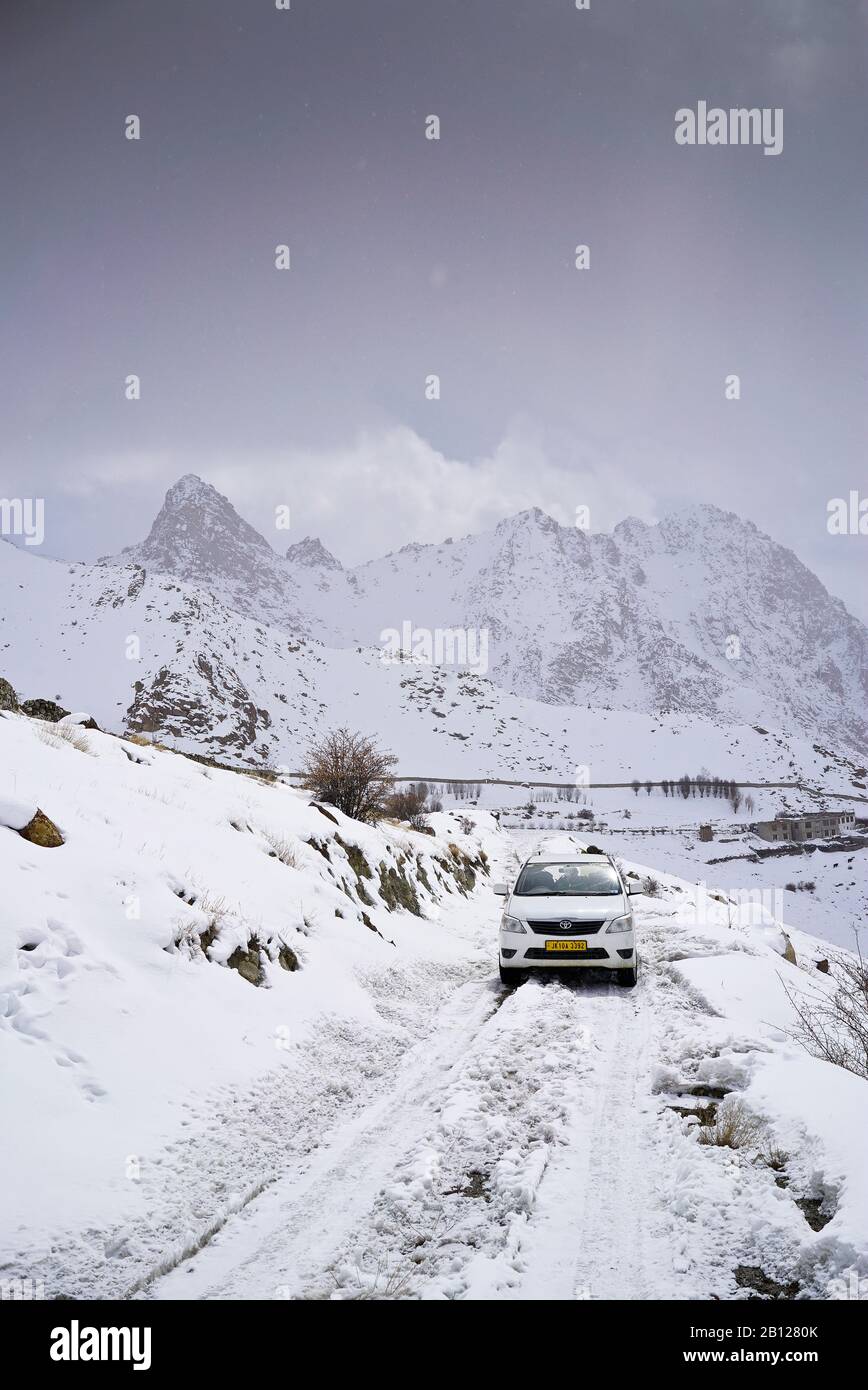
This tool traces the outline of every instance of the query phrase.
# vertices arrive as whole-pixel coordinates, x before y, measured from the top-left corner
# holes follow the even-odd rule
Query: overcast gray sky
[[[745,515],[795,551],[864,619],[867,537],[827,534],[827,499],[868,488],[865,452],[868,4],[858,0],[593,0],[587,12],[567,0],[296,0],[287,13],[262,0],[4,0],[0,22],[2,317],[0,496],[45,496],[48,554],[91,559],[144,536],[169,483],[190,470],[217,484],[277,546],[316,532],[345,562],[479,528],[532,503],[567,521],[589,503],[593,529],[606,529],[629,513],[651,520],[682,500],[706,500]],[[698,103],[783,108],[783,153],[769,158],[757,146],[685,147],[674,143],[675,110]],[[273,532],[274,506],[291,504],[292,535]],[[276,244],[290,244],[292,270],[274,269]],[[142,400],[124,399],[126,374],[141,376]],[[724,399],[726,374],[741,376],[741,400]],[[574,269],[576,244],[591,245],[590,270]],[[425,377],[440,374],[441,400],[425,400]],[[141,117],[141,140],[123,138],[128,114]],[[441,140],[425,140],[427,115],[440,116]]]

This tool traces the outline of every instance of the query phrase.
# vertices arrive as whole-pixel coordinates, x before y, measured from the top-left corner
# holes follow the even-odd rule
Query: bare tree
[[[840,956],[833,959],[829,973],[835,980],[835,990],[831,993],[818,989],[807,996],[795,993],[784,982],[784,988],[797,1017],[791,1034],[809,1053],[862,1077],[868,1078],[868,968],[857,942],[856,958]]]
[[[335,806],[345,814],[360,821],[376,821],[383,813],[383,802],[391,786],[390,770],[398,761],[394,755],[378,749],[372,739],[343,727],[326,734],[309,748],[304,761],[302,787],[313,793],[317,799]]]
[[[428,803],[428,788],[426,783],[421,782],[393,792],[384,800],[383,809],[385,814],[396,819],[408,822],[415,829],[423,829],[426,824],[426,814],[437,807],[442,808],[439,803]]]

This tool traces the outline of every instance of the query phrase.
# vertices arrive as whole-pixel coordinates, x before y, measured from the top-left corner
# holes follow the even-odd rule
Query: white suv
[[[501,982],[511,987],[522,982],[529,970],[563,967],[593,967],[613,970],[619,985],[635,986],[638,967],[630,896],[642,891],[638,884],[627,886],[611,860],[605,854],[577,853],[571,856],[535,855],[524,863],[512,890],[505,884],[494,884],[494,893],[506,899],[499,933]]]

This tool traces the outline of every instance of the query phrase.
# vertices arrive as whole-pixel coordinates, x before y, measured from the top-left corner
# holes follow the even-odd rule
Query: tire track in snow
[[[654,984],[647,963],[636,990],[629,995],[616,985],[576,993],[576,1011],[589,1031],[591,1066],[575,1076],[565,1145],[544,1177],[520,1255],[526,1271],[512,1297],[524,1299],[646,1299],[659,1297],[663,1271],[669,1264],[663,1234],[665,1223],[654,1181],[660,1106],[651,1095],[650,1075],[654,1026]]]
[[[550,1163],[569,1143],[568,1127],[577,1075],[592,1076],[596,1067],[582,1021],[582,992],[550,979],[532,980],[521,988],[473,1039],[473,1047],[452,1070],[440,1092],[431,1095],[427,1127],[407,1149],[363,1222],[343,1243],[331,1267],[332,1287],[338,1297],[391,1297],[403,1295],[454,1299],[507,1296],[518,1287],[524,1266],[523,1239],[534,1214],[538,1190]],[[327,1286],[322,1279],[309,1285],[305,1296],[323,1296]]]
[[[377,1192],[427,1116],[426,1103],[442,1085],[444,1076],[504,1001],[489,979],[463,985],[439,1013],[428,1038],[411,1049],[398,1066],[388,1091],[340,1127],[317,1148],[300,1171],[278,1178],[227,1227],[188,1263],[186,1255],[154,1279],[150,1293],[159,1298],[290,1298],[301,1296],[307,1281],[320,1275],[352,1222],[358,1221],[375,1200]]]

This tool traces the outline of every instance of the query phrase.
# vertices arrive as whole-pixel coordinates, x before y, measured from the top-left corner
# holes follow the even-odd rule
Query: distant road
[[[438,783],[461,786],[490,785],[499,786],[513,786],[521,788],[577,789],[583,791],[591,791],[597,789],[624,789],[633,790],[633,782],[602,782],[578,784],[566,781],[541,781],[525,779],[508,779],[485,777],[462,778],[440,775],[402,775],[387,779],[395,783],[416,782]],[[750,782],[725,779],[740,789],[786,789],[804,792],[814,792],[818,789],[796,782]],[[841,792],[828,793],[837,798],[868,804],[868,796]],[[678,796],[678,779],[669,781],[670,787],[674,787],[673,795]],[[299,779],[303,774],[299,772],[291,772],[283,775]],[[639,791],[645,790],[648,782],[639,778]],[[664,786],[662,781],[651,781],[650,786],[658,788]]]

